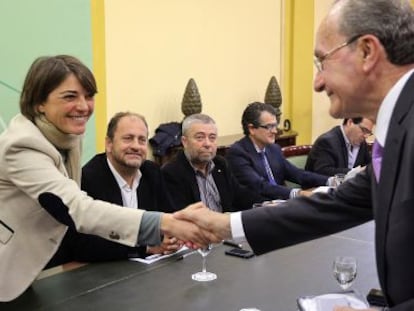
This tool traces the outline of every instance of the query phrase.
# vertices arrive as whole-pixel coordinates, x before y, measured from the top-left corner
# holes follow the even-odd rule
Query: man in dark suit
[[[368,119],[359,117],[357,118],[345,118],[342,125],[337,126],[318,137],[314,143],[306,161],[305,170],[312,171],[317,173],[331,176],[340,173],[344,174],[348,173],[351,169],[359,166],[363,167],[371,162],[371,158],[367,144],[365,139],[372,134],[373,123]]]
[[[159,167],[151,161],[146,160],[148,140],[148,128],[144,117],[138,114],[127,112],[122,112],[116,114],[110,121],[108,126],[105,143],[106,153],[97,154],[82,168],[81,188],[91,197],[120,205],[126,208],[142,208],[153,211],[172,212],[172,203],[167,193]],[[124,259],[130,257],[141,257],[148,254],[168,252],[176,250],[179,246],[174,238],[165,237],[163,244],[158,247],[145,246],[135,247],[127,247],[96,236],[83,234],[76,234],[76,239],[74,243],[74,259],[80,261],[98,261]]]
[[[211,209],[221,212],[225,212],[241,210],[251,208],[254,203],[263,201],[263,198],[250,192],[249,190],[239,184],[228,167],[224,158],[220,156],[216,156],[217,146],[217,127],[214,120],[209,116],[202,114],[194,114],[189,116],[183,121],[182,128],[182,142],[184,150],[178,153],[175,159],[163,166],[162,171],[171,197],[174,203],[175,209],[179,210],[194,202],[202,201]]]
[[[408,0],[342,0],[335,3],[319,27],[315,42],[315,63],[317,70],[313,88],[318,92],[325,91],[330,98],[330,114],[336,118],[366,117],[376,124],[372,163],[359,174],[340,185],[335,192],[327,194],[317,193],[310,197],[294,199],[282,204],[285,208],[264,208],[227,215],[214,213],[204,208],[198,209],[192,208],[178,212],[175,217],[189,219],[225,238],[246,238],[253,250],[258,254],[337,232],[365,222],[374,218],[376,226],[376,258],[379,280],[390,310],[401,311],[414,311],[414,250],[412,246],[414,238],[414,171],[413,167],[414,145],[414,11]],[[353,310],[347,306],[335,310]]]
[[[318,174],[299,169],[284,158],[280,146],[274,143],[277,131],[276,112],[273,106],[259,102],[255,102],[248,105],[244,111],[242,117],[242,124],[245,137],[231,145],[226,155],[226,157],[233,172],[240,183],[246,186],[252,191],[271,200],[276,199],[288,199],[307,193],[299,188],[291,188],[285,185],[285,181],[289,181],[301,185],[304,189],[317,186],[325,186],[328,182],[328,176]]]

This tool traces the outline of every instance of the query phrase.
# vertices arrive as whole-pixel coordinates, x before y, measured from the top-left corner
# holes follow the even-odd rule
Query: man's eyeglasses
[[[359,124],[357,124],[359,128],[360,128],[363,133],[363,135],[368,137],[369,136],[373,135],[372,131],[363,126]]]
[[[319,72],[323,71],[323,63],[327,58],[331,56],[342,48],[347,46],[355,41],[361,37],[363,35],[356,35],[347,41],[332,49],[321,56],[314,56],[314,63],[318,71]]]
[[[259,125],[256,127],[265,129],[269,131],[276,129],[278,124],[276,123],[272,123],[270,124],[263,125]]]

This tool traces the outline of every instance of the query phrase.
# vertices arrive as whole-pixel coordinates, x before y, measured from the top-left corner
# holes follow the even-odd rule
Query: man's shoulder
[[[159,165],[154,162],[150,160],[146,160],[141,164],[140,168],[139,168],[143,176],[150,175],[159,175],[161,171],[161,169]]]
[[[282,150],[280,145],[276,143],[270,143],[272,144],[266,145],[265,150],[266,148],[266,153],[277,153],[282,154]]]
[[[95,170],[99,168],[99,169],[103,169],[108,166],[107,165],[106,154],[104,153],[99,153],[94,156],[82,167],[82,171]]]
[[[227,168],[227,161],[224,157],[220,155],[216,155],[213,160],[214,163],[218,168],[225,169]]]
[[[161,169],[158,164],[157,164],[150,160],[145,160],[141,165],[139,169],[142,175],[140,183],[140,185],[147,182],[154,183],[158,183],[162,180],[161,173]]]
[[[251,139],[246,136],[245,136],[239,140],[236,141],[232,144],[230,146],[228,150],[228,151],[230,154],[234,152],[247,151],[249,148],[249,144],[252,144],[250,140]]]
[[[319,143],[337,141],[342,135],[342,133],[340,129],[340,126],[336,126],[334,127],[328,131],[322,134],[315,140],[314,145],[318,145]]]
[[[187,161],[183,152],[184,151],[181,151],[175,155],[173,159],[172,159],[168,162],[162,166],[161,170],[164,172],[174,172],[180,170],[184,170],[186,167]]]

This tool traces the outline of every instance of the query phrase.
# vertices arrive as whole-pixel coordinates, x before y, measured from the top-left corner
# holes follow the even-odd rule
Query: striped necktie
[[[277,185],[276,181],[275,180],[269,164],[268,162],[264,151],[259,152],[260,155],[268,178],[269,183],[273,185]]]

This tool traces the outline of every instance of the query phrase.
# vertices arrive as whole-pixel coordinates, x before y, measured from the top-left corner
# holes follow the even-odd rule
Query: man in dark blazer
[[[359,117],[357,118],[345,118],[342,125],[338,125],[327,132],[318,137],[314,143],[306,161],[305,170],[311,171],[321,174],[332,176],[339,173],[346,174],[353,168],[365,166],[371,162],[371,157],[366,139],[368,136],[372,135],[372,131],[373,123],[368,119]]]
[[[213,119],[207,115],[201,114],[192,114],[183,121],[182,130],[183,134],[182,139],[184,150],[178,153],[174,159],[162,167],[162,171],[170,195],[174,203],[175,210],[179,210],[194,202],[202,201],[211,208],[220,212],[226,212],[242,210],[251,208],[254,203],[263,201],[263,198],[251,192],[243,186],[239,185],[229,168],[227,163],[223,157],[216,155],[217,147],[217,128]]]
[[[85,164],[82,170],[81,188],[91,197],[131,208],[142,208],[153,211],[172,212],[172,203],[168,195],[159,167],[151,161],[146,160],[147,150],[148,131],[146,121],[141,115],[128,112],[116,113],[109,123],[105,145],[106,153],[97,154],[89,162]],[[117,244],[96,236],[83,234],[76,234],[74,245],[74,259],[80,261],[101,261],[125,259],[129,257],[142,257],[149,253],[160,253],[175,250],[176,246],[172,242],[172,246],[164,243],[171,240],[166,239],[161,247],[142,246],[138,247],[129,247]]]
[[[233,172],[240,183],[246,186],[253,192],[265,197],[270,200],[277,199],[287,199],[295,197],[306,192],[300,189],[287,187],[284,181],[289,181],[300,185],[304,189],[319,186],[325,186],[328,182],[328,176],[321,175],[303,170],[298,168],[285,159],[282,153],[280,146],[274,143],[277,131],[276,112],[273,106],[259,102],[255,102],[248,105],[243,113],[242,120],[243,130],[245,137],[231,145],[226,155],[226,157]]]
[[[191,220],[225,238],[245,238],[256,253],[260,254],[283,247],[337,232],[365,222],[374,218],[376,226],[375,240],[376,248],[376,260],[379,280],[390,310],[399,311],[414,311],[414,250],[413,246],[414,236],[414,90],[414,11],[409,1],[393,0],[342,0],[336,2],[318,28],[315,43],[315,64],[318,70],[314,82],[314,89],[318,92],[326,91],[330,100],[330,114],[336,118],[344,118],[362,116],[370,119],[376,126],[375,132],[376,140],[373,147],[373,161],[364,171],[340,185],[335,192],[327,194],[317,193],[310,197],[294,199],[282,204],[285,208],[264,208],[228,215],[218,214],[203,208],[180,211],[174,217]],[[334,311],[354,310],[347,306]]]

